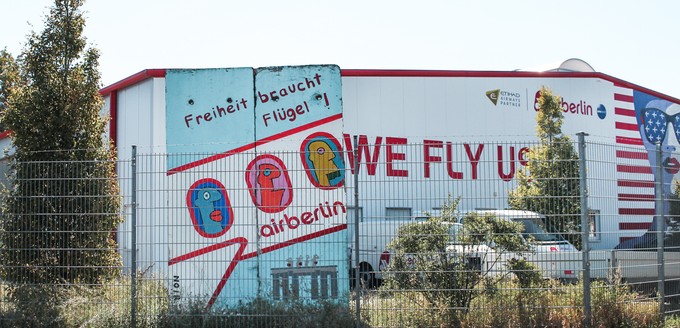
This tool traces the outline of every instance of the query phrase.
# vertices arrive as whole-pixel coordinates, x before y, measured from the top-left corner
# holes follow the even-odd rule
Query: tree
[[[427,221],[408,224],[399,228],[397,236],[387,245],[392,252],[388,269],[384,276],[384,282],[381,288],[388,290],[410,290],[418,293],[428,302],[419,306],[426,308],[434,307],[441,318],[450,322],[452,326],[461,326],[461,320],[468,311],[473,300],[486,290],[479,286],[494,286],[509,274],[514,273],[520,278],[536,272],[525,268],[536,268],[520,257],[504,264],[508,270],[498,270],[503,254],[529,251],[529,244],[521,238],[522,224],[508,220],[501,220],[490,214],[480,215],[474,212],[468,214],[463,218],[464,226],[456,225],[451,215],[455,210],[459,200],[447,202],[443,208],[441,217],[430,217]],[[419,297],[408,297],[415,301]],[[526,269],[520,271],[515,268]]]
[[[4,111],[8,100],[9,94],[16,88],[19,81],[19,68],[14,57],[4,49],[0,53],[0,114]],[[0,132],[5,131],[5,128],[0,121]]]
[[[528,155],[527,166],[517,172],[517,187],[509,193],[509,204],[512,209],[529,210],[545,215],[546,226],[553,232],[564,233],[569,241],[578,248],[581,249],[580,224],[580,188],[578,156],[569,136],[561,134],[561,128],[563,121],[563,116],[560,97],[553,95],[550,89],[542,87],[540,91],[541,95],[538,102],[540,108],[536,114],[538,144],[532,147]]]
[[[86,49],[86,40],[83,35],[85,20],[80,9],[84,0],[56,0],[45,20],[45,28],[40,34],[32,33],[14,67],[10,56],[3,52],[1,92],[3,110],[0,120],[9,131],[15,151],[10,166],[9,186],[2,209],[0,258],[2,279],[13,283],[48,284],[76,283],[98,283],[117,274],[121,263],[111,234],[121,221],[118,184],[115,174],[114,149],[102,138],[107,121],[99,115],[104,102],[99,94],[100,76],[98,69],[99,51],[93,48]]]

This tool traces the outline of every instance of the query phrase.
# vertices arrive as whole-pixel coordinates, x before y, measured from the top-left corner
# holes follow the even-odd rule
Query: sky
[[[516,69],[538,71],[554,68],[569,58],[581,58],[597,71],[680,99],[680,1],[583,0],[561,1],[536,1],[532,0],[494,1],[425,0],[421,1],[346,0],[338,1],[298,0],[281,1],[135,0],[88,0],[82,8],[86,18],[85,35],[90,46],[101,50],[100,66],[103,87],[145,69],[163,68],[254,67],[317,64],[336,64],[345,69],[402,69],[512,71]],[[40,32],[52,0],[0,0],[0,45],[17,57],[31,31]]]

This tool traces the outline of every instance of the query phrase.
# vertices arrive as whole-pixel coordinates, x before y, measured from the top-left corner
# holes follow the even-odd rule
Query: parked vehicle
[[[548,233],[544,225],[540,214],[527,211],[503,210],[487,210],[476,212],[481,215],[492,215],[501,220],[508,220],[522,223],[524,231],[521,237],[531,246],[530,251],[520,253],[496,252],[493,241],[488,244],[476,245],[466,245],[460,242],[458,235],[464,227],[464,216],[458,218],[458,222],[442,222],[449,225],[449,245],[446,250],[451,255],[461,257],[473,267],[493,275],[506,272],[505,265],[510,258],[525,258],[539,267],[545,278],[566,279],[578,279],[582,269],[580,254],[576,248],[559,234]],[[391,253],[386,245],[397,235],[399,227],[405,224],[425,220],[427,216],[414,216],[412,220],[392,221],[378,221],[359,223],[359,253],[361,282],[363,286],[373,287],[379,284],[390,260]],[[354,256],[354,245],[350,244],[351,256]]]

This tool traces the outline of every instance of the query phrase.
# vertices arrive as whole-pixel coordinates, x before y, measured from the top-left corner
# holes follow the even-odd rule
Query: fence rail
[[[50,325],[71,326],[311,326],[391,327],[396,326],[560,326],[565,321],[577,326],[612,326],[629,323],[663,326],[664,320],[677,320],[680,307],[680,206],[675,181],[679,154],[651,145],[643,147],[588,141],[584,134],[574,142],[549,145],[529,142],[459,143],[428,141],[417,144],[358,144],[355,138],[353,149],[311,153],[297,147],[270,147],[232,154],[155,154],[136,150],[116,161],[87,161],[49,156],[29,162],[11,162],[4,199],[0,235],[0,326]],[[178,172],[167,168],[176,155],[197,164]]]

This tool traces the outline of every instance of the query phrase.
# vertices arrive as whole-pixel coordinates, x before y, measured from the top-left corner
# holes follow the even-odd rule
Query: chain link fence
[[[635,325],[651,327],[676,324],[680,300],[680,225],[675,176],[678,172],[678,154],[658,147],[588,141],[581,135],[576,141],[548,146],[532,142],[488,141],[456,143],[433,139],[415,144],[396,138],[376,139],[372,143],[345,140],[344,147],[317,148],[277,147],[227,154],[155,154],[145,150],[120,150],[120,159],[107,162],[59,160],[46,152],[44,161],[12,164],[3,203],[0,257],[0,326],[90,326],[371,327],[608,326]],[[169,162],[196,163],[185,170],[168,170]]]

